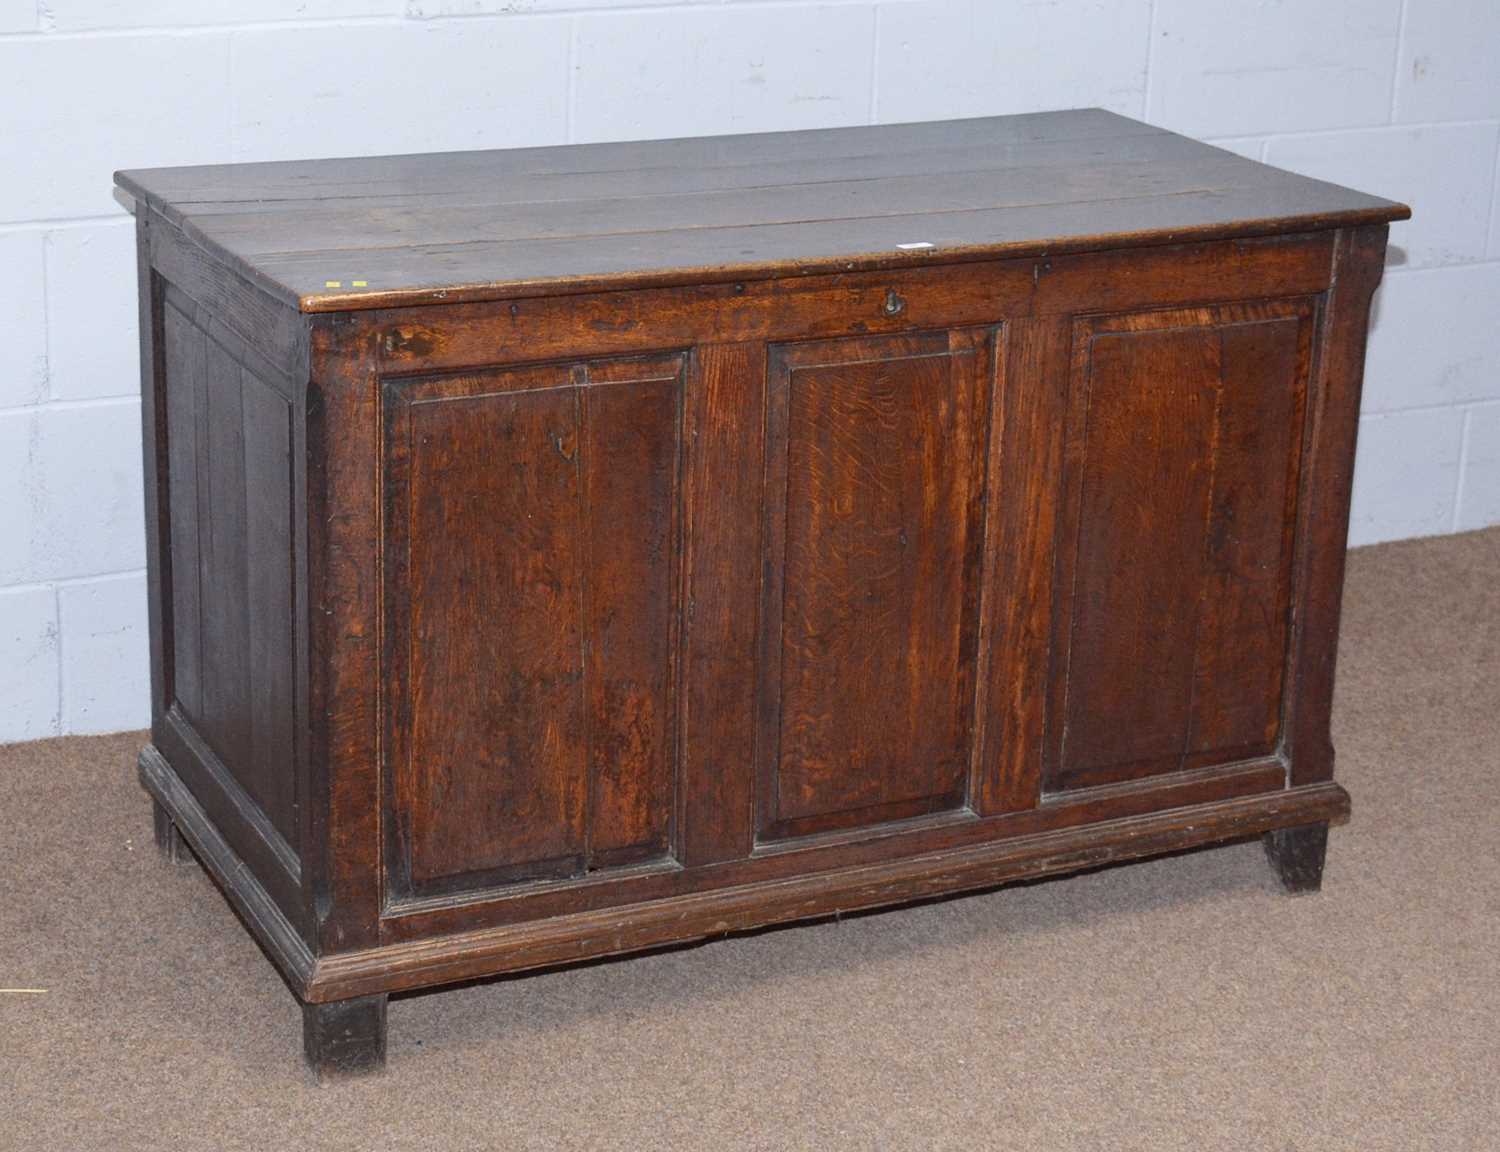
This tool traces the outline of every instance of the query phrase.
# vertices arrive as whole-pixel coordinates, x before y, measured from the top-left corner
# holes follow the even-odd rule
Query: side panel
[[[776,839],[954,809],[965,805],[973,751],[974,672],[994,333],[964,331],[780,346],[772,350],[768,381],[767,500],[758,793],[760,838]]]
[[[304,500],[305,412],[300,385],[309,369],[308,326],[297,313],[211,260],[156,213],[137,205],[151,650],[152,745],[142,756],[142,779],[158,797],[178,797],[213,829],[221,850],[239,863],[227,883],[240,899],[253,888],[256,924],[273,952],[290,939],[305,953],[313,932],[303,864],[318,865],[317,836],[309,833],[307,717],[307,624]],[[194,842],[200,852],[209,851],[201,835]]]
[[[675,752],[674,699],[680,425],[686,356],[490,369],[449,377],[390,380],[385,383],[388,730],[392,894],[422,896],[584,871],[663,857],[671,848]]]
[[[165,378],[171,623],[164,699],[168,718],[189,743],[201,743],[217,785],[228,792],[284,859],[296,860],[299,836],[295,692],[293,494],[293,408],[279,373],[230,330],[170,284],[162,296],[162,366]]]
[[[1278,743],[1292,599],[1292,545],[1313,323],[1312,303],[1300,301],[1107,317],[1077,324],[1066,474],[1067,510],[1060,537],[1046,786],[1051,790],[1112,783],[1214,763],[1269,755]]]

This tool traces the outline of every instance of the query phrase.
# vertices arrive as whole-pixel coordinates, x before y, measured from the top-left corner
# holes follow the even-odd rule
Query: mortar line
[[[1472,419],[1472,408],[1466,406],[1461,427],[1458,463],[1456,476],[1450,532],[1457,533],[1460,529],[1462,507],[1468,461]]]

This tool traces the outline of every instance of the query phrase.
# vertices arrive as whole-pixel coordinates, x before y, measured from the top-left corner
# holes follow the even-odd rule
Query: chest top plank
[[[1405,219],[1406,206],[1282,171],[1098,108],[945,122],[539,148],[123,171],[115,182],[180,227],[189,238],[305,313],[776,277],[1300,231]]]

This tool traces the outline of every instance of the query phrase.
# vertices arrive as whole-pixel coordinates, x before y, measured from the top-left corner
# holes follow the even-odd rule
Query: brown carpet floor
[[[391,1001],[387,1074],[318,1088],[300,1064],[300,1015],[291,996],[200,869],[167,867],[152,850],[148,804],[133,775],[140,734],[54,740],[0,749],[0,986],[46,988],[45,995],[0,994],[0,1147],[7,1149],[990,1149],[1495,1149],[1500,1139],[1500,530],[1364,550],[1351,557],[1335,735],[1355,818],[1333,834],[1322,895],[1282,896],[1254,842],[890,912]]]

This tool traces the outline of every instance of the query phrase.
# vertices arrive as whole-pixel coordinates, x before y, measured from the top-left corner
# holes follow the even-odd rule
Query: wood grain
[[[1331,288],[1323,305],[1301,502],[1303,510],[1298,522],[1298,583],[1301,595],[1293,639],[1294,694],[1288,698],[1287,741],[1291,782],[1300,784],[1332,779],[1334,755],[1330,734],[1338,634],[1366,342],[1372,296],[1383,273],[1387,232],[1385,225],[1340,231],[1333,255]]]
[[[116,173],[120,186],[181,229],[188,239],[308,313],[568,293],[608,286],[636,288],[920,265],[944,261],[1053,254],[1230,235],[1274,234],[1405,218],[1406,207],[1271,168],[1099,109],[1060,113],[797,133],[551,149]]]
[[[249,711],[244,705],[249,698],[248,593],[248,534],[245,523],[246,487],[241,366],[229,351],[215,341],[207,341],[205,359],[205,403],[201,411],[204,436],[201,460],[208,522],[200,527],[204,616],[202,627],[204,701],[200,729],[221,761],[242,760],[250,742]]]
[[[1312,325],[1304,317],[1228,327],[1220,331],[1221,385],[1212,480],[1206,517],[1202,577],[1186,755],[1211,753],[1221,759],[1258,755],[1275,747],[1280,733],[1291,604],[1291,565]]]
[[[849,861],[838,870],[798,874],[793,882],[745,883],[599,912],[575,901],[552,916],[457,933],[425,932],[375,948],[314,956],[249,869],[244,866],[165,760],[149,746],[140,757],[140,780],[182,832],[300,998],[313,1004],[470,979],[477,973],[526,970],[788,921],[1064,872],[1315,822],[1342,823],[1349,815],[1349,796],[1340,786],[1325,784],[1262,795],[1195,802],[1106,819],[1050,832],[1020,832],[1009,838],[975,841],[969,849],[895,859],[873,855],[865,867]]]
[[[1344,821],[1350,808],[1347,793],[1335,784],[1323,784],[1255,798],[1199,806],[1055,834],[990,843],[940,858],[889,860],[867,868],[802,877],[773,885],[716,891],[607,913],[582,912],[519,926],[481,930],[450,941],[418,941],[320,959],[303,995],[314,1002],[461,981],[482,973],[529,970],[644,949],[668,942],[709,938],[785,922],[895,904],[960,891],[1053,875],[1255,835],[1273,826]]]
[[[675,798],[675,674],[682,356],[548,365],[392,382],[386,386],[387,642],[393,685],[388,721],[393,865],[398,892],[422,895],[628,864],[668,853]]]
[[[1330,281],[1332,241],[1327,233],[1246,239],[1210,244],[1175,244],[1128,253],[1099,253],[792,278],[628,292],[609,291],[565,297],[354,312],[339,317],[348,349],[374,348],[385,372],[463,371],[482,364],[644,353],[666,346],[796,341],[839,336],[891,334],[993,324],[1000,318],[1058,316],[1304,295],[1324,291]],[[885,312],[886,296],[894,290],[905,303],[899,314]]]
[[[1058,517],[1072,325],[1067,319],[1022,319],[1006,324],[1006,354],[996,400],[998,411],[991,440],[986,578],[979,645],[978,714],[971,804],[982,817],[1033,808],[1040,802],[1047,694],[1037,687],[1048,682],[1056,522]]]
[[[1048,787],[1084,787],[1203,763],[1265,754],[1277,745],[1291,607],[1291,541],[1305,389],[1310,368],[1312,304],[1296,302],[1123,316],[1080,323],[1075,341],[1067,519],[1058,560],[1052,727]]]
[[[145,213],[136,221],[135,244],[141,411],[142,474],[143,479],[149,672],[150,676],[150,712],[153,727],[159,724],[170,702],[175,678],[172,608],[172,442],[170,432],[172,400],[167,387],[164,360],[167,345],[164,310],[165,282],[156,271],[151,260],[152,225]]]
[[[334,320],[313,324],[310,334],[310,377],[305,404],[307,549],[305,562],[309,604],[307,743],[309,814],[314,851],[306,892],[316,920],[319,951],[374,945],[379,940],[386,858],[382,837],[391,831],[382,817],[380,611],[381,547],[379,468],[381,453],[379,384],[369,347]]]
[[[190,715],[203,716],[201,613],[201,564],[199,546],[200,511],[198,434],[200,405],[206,403],[205,373],[206,337],[176,306],[163,308],[164,360],[163,378],[172,373],[165,391],[169,499],[162,502],[169,510],[170,564],[172,671],[168,693]]]
[[[680,853],[683,864],[692,867],[750,855],[754,839],[755,688],[760,586],[764,543],[761,535],[767,358],[765,344],[707,344],[698,350],[686,421],[686,526],[685,627],[682,663]]]
[[[170,284],[162,294],[162,376],[165,383],[165,446],[169,517],[171,694],[165,705],[192,727],[294,855],[299,841],[299,776],[294,763],[295,732],[293,614],[295,571],[292,522],[292,411],[273,368],[229,328]]]
[[[583,630],[577,573],[583,568],[575,394],[567,386],[511,390],[492,398],[413,405],[409,419],[409,590],[390,589],[410,605],[410,745],[398,770],[395,819],[410,824],[410,881],[415,891],[440,878],[480,871],[515,877],[571,874],[583,867],[587,753],[580,648]]]
[[[587,909],[600,909],[745,884],[766,883],[908,856],[931,856],[969,846],[1247,796],[1265,796],[1285,787],[1286,765],[1276,756],[1229,765],[1217,765],[1112,785],[1050,794],[1038,806],[983,818],[963,809],[871,827],[858,825],[756,845],[749,855],[710,866],[681,867],[665,862],[578,877],[540,886],[511,886],[468,894],[462,901],[451,898],[403,901],[391,907],[382,927],[386,940],[433,938],[487,924],[516,924]]]
[[[672,375],[646,380],[639,365],[600,364],[585,366],[590,386],[579,391],[580,458],[587,537],[585,559],[590,802],[588,826],[590,867],[601,868],[664,855],[669,849],[675,797],[676,661],[679,620],[680,461],[683,363],[676,359],[657,368]]]
[[[777,578],[766,586],[760,787],[762,836],[771,839],[955,808],[965,800],[969,762],[982,504],[989,405],[987,335],[934,333],[911,337],[850,340],[779,347],[772,351],[768,458],[778,469],[767,498],[768,561]]]

